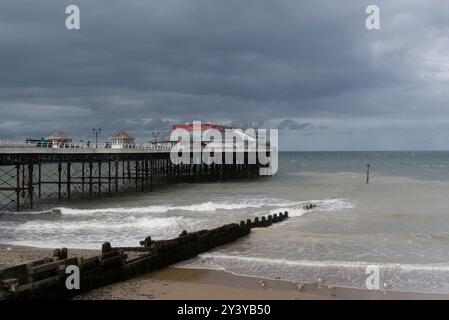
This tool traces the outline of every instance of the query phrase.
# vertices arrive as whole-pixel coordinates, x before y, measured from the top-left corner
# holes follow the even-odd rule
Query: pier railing
[[[0,141],[0,147],[12,148],[16,147],[37,148],[60,149],[118,149],[116,150],[125,149],[141,149],[164,150],[170,150],[174,144],[168,142],[160,143],[127,144],[115,145],[108,143],[86,143],[82,142],[78,143],[55,143],[44,141],[35,142],[21,141]]]

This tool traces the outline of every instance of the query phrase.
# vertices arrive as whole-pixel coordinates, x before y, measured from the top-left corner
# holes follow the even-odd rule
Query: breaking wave
[[[314,204],[318,207],[306,212],[329,212],[353,208],[353,204],[347,199],[335,199],[313,200],[295,202],[279,199],[262,198],[264,199],[252,199],[220,201],[210,201],[201,203],[182,206],[168,205],[154,205],[142,207],[121,207],[109,208],[87,209],[80,209],[63,207],[59,207],[44,211],[36,212],[27,212],[21,214],[43,214],[66,215],[85,215],[108,214],[134,214],[165,213],[175,211],[206,212],[214,212],[218,210],[235,210],[253,208],[266,208],[271,213],[276,213],[280,211],[288,211],[291,217],[299,217],[307,211],[302,207],[308,204]]]
[[[280,259],[273,257],[254,257],[231,255],[216,253],[205,253],[190,261],[179,264],[179,267],[190,268],[201,268],[221,270],[241,275],[271,279],[280,279],[296,283],[315,283],[321,285],[336,286],[366,289],[367,268],[378,268],[380,275],[380,287],[384,290],[442,293],[449,293],[449,263],[410,264],[357,261],[299,260]]]
[[[113,213],[118,214],[132,214],[165,213],[173,211],[209,212],[214,212],[218,210],[234,210],[250,208],[277,207],[288,207],[300,204],[301,203],[278,199],[263,198],[259,199],[231,199],[224,201],[211,201],[195,204],[181,206],[171,205],[153,205],[142,207],[121,207],[109,208],[87,209],[80,209],[63,207],[59,207],[44,211],[23,213],[21,214],[46,214],[69,215],[84,215],[105,214],[109,214]]]
[[[20,232],[26,231],[29,232],[48,232],[67,231],[72,232],[78,230],[89,230],[91,231],[109,229],[109,230],[132,229],[165,229],[185,224],[187,219],[180,217],[154,218],[140,218],[130,217],[124,220],[108,221],[95,220],[79,221],[50,221],[42,220],[28,221],[22,224],[15,226],[11,226],[15,231]]]
[[[272,214],[285,211],[288,211],[290,217],[300,217],[306,213],[321,212],[332,212],[344,210],[353,208],[354,206],[350,200],[346,199],[325,199],[323,200],[316,200],[302,201],[298,202],[291,206],[287,206],[270,210],[271,215]],[[313,204],[317,206],[313,209],[307,210],[303,207],[309,204]]]

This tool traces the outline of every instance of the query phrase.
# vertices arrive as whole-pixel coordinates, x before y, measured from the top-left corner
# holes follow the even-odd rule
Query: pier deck
[[[174,164],[170,159],[171,147],[152,145],[136,145],[120,149],[109,148],[104,146],[68,145],[57,148],[35,146],[24,144],[10,144],[4,145],[0,144],[0,212],[9,211],[18,211],[36,208],[41,203],[51,201],[67,201],[78,198],[87,199],[96,199],[121,192],[151,192],[158,186],[169,183],[211,181],[224,181],[232,179],[249,179],[259,177],[260,164],[250,164],[249,155],[253,151],[226,151],[221,153],[221,163],[203,164],[195,164],[191,161],[185,164]],[[225,164],[225,155],[232,152],[232,164]],[[199,153],[191,152],[190,160]],[[243,152],[242,158],[236,155]]]

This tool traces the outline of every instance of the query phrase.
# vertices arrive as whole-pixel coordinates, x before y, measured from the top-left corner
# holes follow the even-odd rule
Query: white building
[[[71,138],[64,133],[62,132],[55,132],[50,136],[46,138],[52,146],[54,148],[59,148],[61,145],[66,144],[72,143],[72,138]]]
[[[111,148],[116,149],[120,149],[134,146],[135,142],[134,138],[124,131],[121,131],[113,136],[111,139]]]

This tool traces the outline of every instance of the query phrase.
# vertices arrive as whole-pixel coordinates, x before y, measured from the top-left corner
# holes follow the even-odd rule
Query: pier
[[[221,155],[222,163],[200,164],[187,163],[173,164],[170,158],[171,146],[158,144],[126,145],[119,149],[112,148],[107,144],[63,144],[56,147],[40,146],[24,142],[0,143],[0,212],[36,209],[40,203],[69,201],[73,199],[97,199],[123,192],[151,192],[163,185],[172,183],[189,182],[224,181],[238,179],[250,179],[259,177],[259,170],[261,166],[258,161],[254,164],[248,160],[252,151],[242,151],[243,155],[237,155],[238,151],[223,151]],[[233,164],[225,164],[225,153],[228,157],[232,153]],[[190,158],[197,156],[197,152],[191,151]]]

